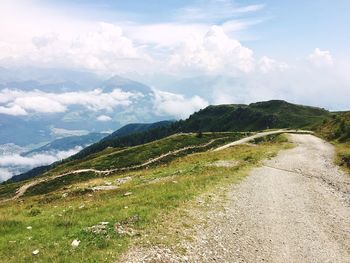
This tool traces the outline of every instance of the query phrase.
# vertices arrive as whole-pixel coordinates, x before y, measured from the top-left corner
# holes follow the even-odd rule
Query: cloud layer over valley
[[[66,158],[73,155],[78,152],[83,148],[78,146],[74,148],[66,151],[53,151],[24,156],[20,153],[5,153],[0,156],[0,182],[8,179],[15,175],[26,171],[38,166],[47,165],[52,163]]]

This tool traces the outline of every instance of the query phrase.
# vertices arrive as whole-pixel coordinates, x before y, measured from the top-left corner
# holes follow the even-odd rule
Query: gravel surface
[[[199,218],[202,223],[196,224],[194,228],[192,242],[184,241],[182,247],[186,250],[185,255],[180,256],[169,249],[151,248],[132,249],[121,262],[350,262],[350,220],[349,187],[350,177],[341,172],[333,163],[334,150],[331,145],[312,135],[292,134],[289,138],[297,145],[295,148],[283,151],[276,157],[265,162],[263,166],[252,170],[250,175],[243,182],[228,189],[228,196],[225,202],[218,198],[210,204],[210,209],[189,209],[190,215]]]

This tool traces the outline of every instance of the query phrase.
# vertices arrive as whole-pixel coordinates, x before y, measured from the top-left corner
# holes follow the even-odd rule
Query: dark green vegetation
[[[128,124],[122,127],[108,136],[103,139],[106,140],[106,141],[125,136],[130,134],[139,133],[158,128],[170,125],[173,121],[159,121],[161,122],[149,123],[136,123]]]
[[[345,168],[350,172],[350,112],[334,112],[330,118],[323,121],[321,125],[316,128],[316,132],[321,136],[327,140],[332,141],[336,147],[336,151],[337,155],[336,160],[337,163]]]
[[[134,239],[134,235],[156,226],[156,222],[165,214],[173,213],[175,209],[184,205],[198,195],[220,185],[239,182],[247,173],[250,168],[256,165],[260,160],[274,156],[280,149],[290,146],[271,136],[266,142],[261,141],[254,147],[246,145],[238,146],[218,152],[205,152],[186,155],[160,165],[129,172],[112,174],[107,177],[93,177],[83,181],[70,181],[68,185],[58,185],[54,190],[43,187],[36,189],[42,191],[40,195],[33,193],[29,196],[25,197],[23,202],[15,201],[0,203],[0,257],[3,262],[114,262]],[[187,140],[197,143],[206,141],[216,135],[203,134],[192,134]],[[119,186],[113,190],[92,192],[89,188],[104,185]],[[181,142],[175,136],[156,142],[176,145]],[[226,161],[234,163],[231,167],[212,165],[218,161]],[[110,222],[99,232],[90,227],[98,225],[103,222]],[[82,241],[77,249],[72,248],[71,243],[75,239]],[[117,229],[127,229],[130,234],[124,234]],[[39,249],[39,255],[32,255],[32,251]]]
[[[339,142],[346,142],[350,140],[350,112],[334,112],[331,116],[331,117],[323,121],[322,124],[317,127],[316,131],[328,140],[335,140]]]
[[[253,103],[249,105],[228,105],[210,106],[194,114],[187,120],[183,124],[183,130],[190,130],[217,131],[254,131],[277,128],[285,128],[298,129],[302,128],[306,129],[314,126],[321,122],[331,114],[327,111],[320,108],[298,105],[292,104],[284,101],[276,100],[272,100],[272,101]]]

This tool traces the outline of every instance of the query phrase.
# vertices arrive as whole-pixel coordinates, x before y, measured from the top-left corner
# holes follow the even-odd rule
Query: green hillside
[[[0,185],[0,258],[6,262],[115,262],[122,253],[134,242],[136,237],[148,231],[154,231],[155,223],[161,220],[164,215],[179,216],[176,210],[200,195],[223,185],[239,182],[251,168],[257,166],[261,160],[274,156],[279,150],[292,147],[283,135],[271,135],[257,139],[250,144],[239,145],[215,152],[209,150],[244,137],[255,131],[276,128],[312,128],[319,134],[336,143],[338,154],[344,153],[346,158],[338,159],[346,164],[349,139],[348,133],[349,113],[331,113],[323,109],[292,104],[282,101],[271,101],[245,105],[228,105],[210,106],[192,115],[186,120],[169,123],[144,131],[135,132],[124,136],[112,136],[92,145],[72,158],[67,159],[43,170],[36,178],[25,181]],[[81,241],[78,248],[73,249],[70,244],[75,238]],[[19,197],[15,192],[27,187]],[[157,228],[155,236],[163,236]],[[41,251],[35,256],[31,255],[34,250]],[[131,130],[139,129],[136,124]]]
[[[183,124],[183,130],[223,131],[254,131],[275,128],[309,128],[321,122],[330,115],[328,111],[320,108],[292,104],[284,101],[276,100],[254,103],[247,105],[228,105],[210,106],[194,114],[187,120]]]
[[[214,131],[218,132],[225,131],[257,131],[266,129],[281,128],[289,128],[293,129],[304,128],[310,128],[321,123],[330,116],[329,112],[320,108],[292,104],[284,101],[272,100],[273,101],[260,102],[247,105],[238,104],[226,105],[210,106],[191,115],[188,119],[170,123],[170,124],[143,132],[137,133],[123,137],[111,138],[107,138],[99,142],[88,147],[79,153],[72,157],[72,159],[80,159],[109,147],[123,147],[132,146],[148,142],[181,132],[194,132],[203,131],[210,132]]]
[[[184,155],[195,152],[200,152],[244,137],[246,133],[205,133],[200,136],[196,134],[181,134],[172,136],[141,145],[122,149],[111,148],[89,157],[82,160],[75,160],[60,164],[42,175],[42,177],[50,177],[82,169],[95,169],[101,171],[117,169],[138,166],[160,156],[183,149],[183,151],[168,155],[156,162],[147,165],[152,166],[162,164]],[[28,194],[39,194],[46,193],[76,182],[82,182],[94,178],[100,178],[101,174],[85,172],[78,175],[68,174],[66,176],[44,182],[36,186],[31,188]],[[197,148],[186,150],[186,147],[199,147]],[[200,147],[206,144],[209,146]]]
[[[332,141],[336,148],[336,155],[337,153],[336,161],[338,164],[345,168],[349,171],[350,169],[350,112],[334,112],[330,118],[323,121],[321,125],[320,125],[315,128],[315,132],[327,140]]]
[[[149,123],[134,123],[128,124],[122,127],[116,131],[104,138],[104,140],[110,140],[118,137],[122,137],[130,134],[144,132],[148,130],[170,125],[173,121],[159,121],[161,122]]]
[[[0,255],[2,262],[115,262],[120,256],[135,241],[138,236],[151,229],[160,221],[165,214],[173,213],[173,218],[179,216],[176,210],[203,193],[221,185],[239,182],[246,175],[250,168],[256,166],[262,159],[272,157],[281,149],[290,146],[282,141],[273,139],[255,146],[243,145],[217,152],[207,151],[198,153],[181,155],[162,164],[143,168],[138,170],[112,173],[105,177],[96,177],[89,173],[67,177],[45,184],[38,185],[30,190],[22,199],[0,203]],[[166,139],[155,142],[159,148],[168,147],[163,151],[168,151],[186,145],[198,145],[219,138],[226,138],[232,141],[231,135],[240,137],[244,135],[221,133],[223,134],[199,134],[172,136]],[[73,249],[71,243],[75,238],[81,241],[79,247]],[[150,143],[141,150],[148,152],[152,150],[156,145]],[[114,187],[110,190],[100,191],[91,190],[95,187]],[[0,186],[0,195],[4,194],[4,188],[13,188],[13,184]],[[37,255],[31,255],[34,250],[40,251]],[[139,152],[136,147],[132,147],[135,153]],[[108,154],[109,149],[103,154]]]
[[[102,139],[99,143],[94,144],[84,149],[79,153],[72,157],[67,159],[67,161],[73,159],[80,159],[85,156],[89,155],[91,150],[96,153],[105,148],[111,146],[110,141],[116,142],[121,141],[131,142],[135,140],[134,135],[136,133],[140,134],[145,133],[149,130],[156,129],[162,129],[162,128],[170,125],[173,121],[162,121],[154,123],[134,123],[128,124],[122,127],[111,134],[105,137],[106,134],[98,133],[93,133],[83,136],[76,136],[68,137],[56,140],[42,147],[35,151],[27,153],[35,153],[48,150],[54,147],[59,148],[66,149],[64,148],[70,149],[72,148],[72,144],[76,144],[84,142],[91,142],[89,144],[98,141]],[[48,165],[42,166],[31,169],[27,172],[14,176],[7,181],[12,182],[21,181],[40,175],[62,163],[61,161]],[[119,144],[118,147],[123,147],[123,145]],[[67,148],[69,144],[71,148]]]
[[[336,140],[340,142],[346,142],[350,140],[350,112],[334,112],[331,117],[331,118],[324,120],[321,125],[319,125],[316,129],[316,131],[324,137],[329,140]]]
[[[149,126],[133,124],[132,126],[126,126],[100,141],[87,147],[75,155],[63,161],[63,163],[70,162],[75,160],[79,161],[91,155],[97,154],[111,147],[117,149],[139,145],[154,141],[177,133],[186,132],[196,132],[200,131],[207,132],[237,131],[235,132],[255,131],[278,128],[290,128],[295,129],[304,128],[309,129],[318,125],[331,116],[330,112],[320,108],[298,105],[279,100],[272,100],[270,101],[254,103],[247,105],[239,104],[210,106],[191,115],[188,119],[175,122],[161,122],[153,124]],[[60,163],[42,169],[38,168],[29,172],[30,177],[38,175],[55,167]]]

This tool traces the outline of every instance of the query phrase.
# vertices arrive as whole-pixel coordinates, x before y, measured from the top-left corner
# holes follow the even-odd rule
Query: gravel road
[[[276,157],[265,162],[263,166],[253,169],[250,175],[241,184],[230,187],[228,192],[227,201],[223,203],[212,204],[213,208],[206,212],[199,213],[196,209],[191,213],[202,219],[205,223],[194,226],[195,230],[194,240],[190,242],[185,242],[186,256],[180,257],[166,250],[166,255],[159,249],[151,250],[145,253],[155,253],[155,256],[137,253],[128,255],[126,262],[323,262],[350,262],[350,205],[349,201],[350,187],[350,177],[339,170],[333,163],[334,150],[331,145],[312,135],[292,134],[288,137],[296,144],[295,148],[280,152]]]

